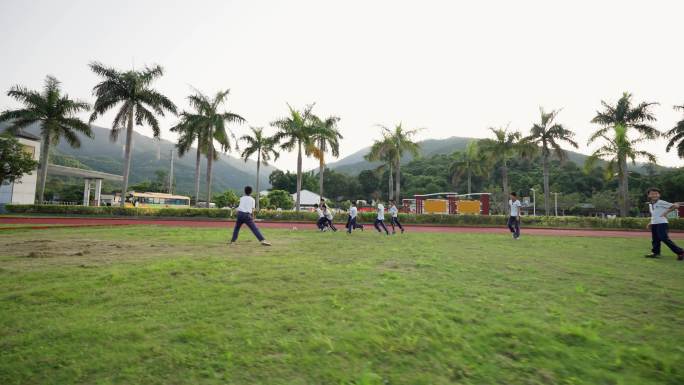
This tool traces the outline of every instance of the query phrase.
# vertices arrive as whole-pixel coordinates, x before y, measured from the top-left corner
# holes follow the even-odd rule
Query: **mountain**
[[[419,142],[421,148],[420,153],[420,157],[428,157],[440,154],[449,154],[455,151],[464,149],[470,141],[479,140],[478,138],[457,137],[455,136],[443,139],[430,139]],[[327,167],[336,171],[346,173],[352,175],[356,175],[365,170],[374,169],[380,166],[382,162],[368,162],[363,158],[370,151],[370,146],[355,152],[354,153],[335,162],[329,163]],[[581,166],[589,156],[573,151],[567,151],[569,160]],[[644,164],[639,163],[632,167],[635,171],[644,171]],[[411,160],[411,156],[403,156],[401,164],[407,163]],[[600,165],[605,162],[599,162]]]
[[[113,174],[122,175],[123,165],[123,146],[125,135],[120,135],[116,144],[109,141],[110,129],[91,125],[94,136],[94,140],[80,135],[81,148],[72,148],[63,140],[55,147],[54,158],[57,162],[67,166],[88,168]],[[134,132],[130,183],[134,184],[147,180],[154,180],[156,170],[170,171],[170,151],[176,147],[174,143],[163,139],[157,140]],[[256,178],[256,162],[250,160],[246,162],[226,154],[221,154],[219,160],[213,163],[212,191],[217,193],[230,189],[241,191],[246,184],[254,185]],[[174,170],[175,192],[188,195],[194,194],[194,182],[195,150],[179,158],[177,152],[174,155]],[[269,188],[268,176],[276,168],[261,165],[260,187]],[[206,191],[206,159],[203,158],[200,192]],[[24,130],[34,134],[39,134],[39,127],[35,125]]]

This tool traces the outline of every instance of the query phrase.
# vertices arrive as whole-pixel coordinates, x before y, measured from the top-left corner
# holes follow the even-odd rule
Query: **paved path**
[[[57,217],[0,217],[0,224],[21,224],[33,229],[42,229],[62,227],[107,226],[130,225],[156,225],[185,227],[232,228],[234,221],[191,219],[187,220],[181,219],[146,219],[124,218],[79,218]],[[650,237],[650,231],[622,231],[618,230],[560,229],[523,228],[523,235],[579,236],[584,237]],[[484,227],[465,227],[414,225],[405,225],[406,230],[412,232],[478,233],[486,234],[497,233],[505,233],[509,232],[503,224],[500,228]],[[312,230],[316,228],[314,223],[270,222],[258,222],[258,226],[262,228],[294,228]],[[672,232],[671,237],[675,239],[684,239],[684,232]],[[372,224],[365,225],[367,230],[373,230]],[[7,227],[0,230],[10,230],[14,227]],[[338,227],[344,228],[343,224]]]

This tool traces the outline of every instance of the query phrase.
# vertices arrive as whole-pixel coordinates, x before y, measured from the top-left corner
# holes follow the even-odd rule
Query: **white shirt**
[[[382,204],[378,204],[377,207],[377,219],[380,220],[384,220],[384,205]]]
[[[514,200],[516,201],[509,200],[510,210],[510,216],[516,217],[519,216],[520,208],[522,205],[520,201],[521,200]]]
[[[326,209],[324,212],[324,214],[327,219],[332,220],[333,218],[333,216],[330,210]]]
[[[390,206],[389,213],[390,213],[392,217],[396,218],[398,215],[398,208],[397,210],[396,206],[392,206],[391,208]]]
[[[357,207],[352,206],[350,209],[349,214],[352,217],[350,218],[355,218],[357,215]]]
[[[673,206],[673,204],[663,200],[659,200],[654,203],[650,203],[649,206],[651,214],[651,224],[661,224],[668,223],[668,219],[662,215],[667,211],[667,210]]]
[[[237,209],[239,212],[243,212],[251,214],[253,210],[255,207],[255,199],[250,196],[246,195],[241,197],[239,201],[239,205]]]
[[[316,208],[316,211],[319,217],[319,218],[323,218],[325,216],[323,212],[320,208]]]

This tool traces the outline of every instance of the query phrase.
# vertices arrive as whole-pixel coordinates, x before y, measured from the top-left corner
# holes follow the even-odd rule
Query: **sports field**
[[[388,237],[369,231],[353,233],[319,233],[308,230],[266,229],[265,234],[274,246],[263,247],[244,229],[238,244],[228,247],[228,229],[155,226],[121,226],[84,228],[4,229],[0,234],[0,384],[532,384],[684,384],[684,265],[669,254],[659,261],[642,258],[649,248],[648,238],[565,237],[533,235],[514,242],[504,230],[499,234],[421,232]]]

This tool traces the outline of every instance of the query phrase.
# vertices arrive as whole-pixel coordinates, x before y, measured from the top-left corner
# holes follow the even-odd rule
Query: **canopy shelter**
[[[94,202],[95,206],[100,206],[102,181],[107,180],[117,182],[123,182],[123,176],[98,171],[75,168],[52,164],[48,164],[48,174],[75,177],[80,177],[84,179],[84,183],[83,206],[90,206],[90,196],[91,190],[94,186]]]

